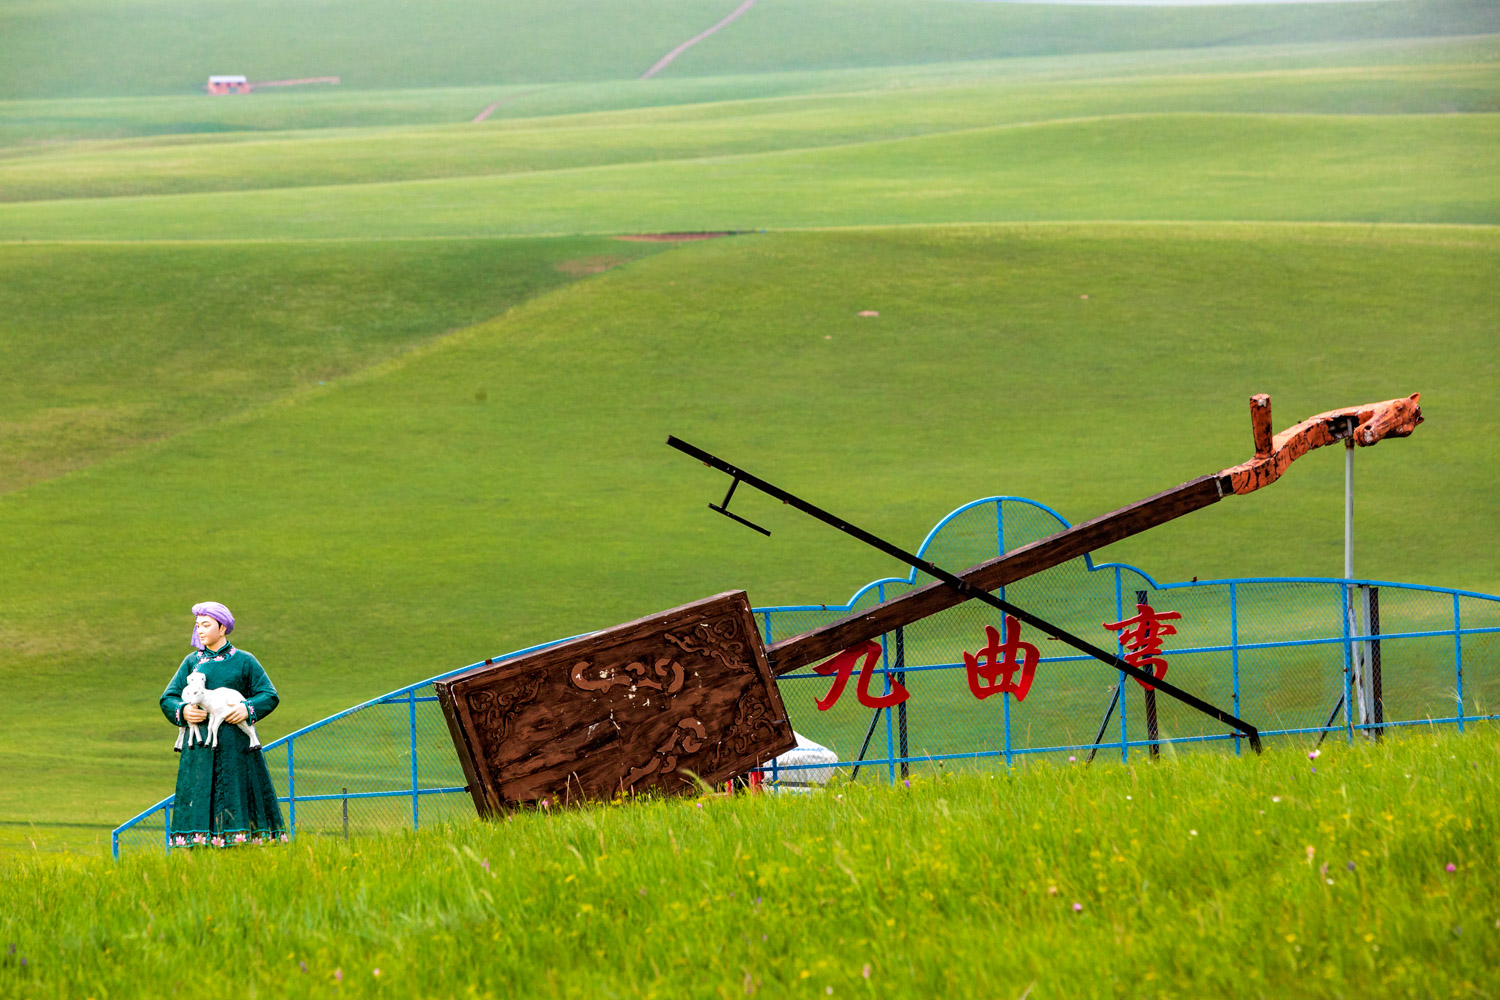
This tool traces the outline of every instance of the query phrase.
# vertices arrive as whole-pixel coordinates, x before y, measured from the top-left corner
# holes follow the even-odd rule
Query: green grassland
[[[1471,62],[1306,69],[1224,71],[1060,81],[1040,79],[1008,84],[1000,102],[994,78],[939,85],[685,104],[629,111],[536,117],[513,121],[421,127],[306,129],[29,147],[27,153],[0,160],[0,199],[15,201],[363,184],[388,181],[541,173],[577,168],[637,164],[653,174],[664,162],[819,149],[1039,123],[1093,122],[1103,117],[1230,112],[1293,115],[1333,115],[1368,106],[1386,115],[1500,111],[1500,64],[1482,61],[1477,50]],[[1053,165],[1041,154],[1027,161],[1027,169],[1048,173]],[[1193,144],[1198,138],[1188,124],[1180,141]],[[1121,139],[1105,135],[1087,141],[1119,143]],[[1363,154],[1355,145],[1343,151],[1351,159]],[[917,154],[953,157],[917,146]],[[1168,147],[1162,154],[1181,159],[1180,150]],[[857,200],[848,207],[851,215],[865,208]],[[1037,139],[1028,131],[1020,140],[1031,146]],[[1198,164],[1184,159],[1182,169],[1192,171]],[[883,146],[873,155],[891,160]],[[1488,141],[1475,152],[1494,152]]]
[[[156,995],[225,980],[254,995],[608,996],[1186,996],[1491,996],[1500,986],[1500,903],[1494,873],[1500,742],[1489,728],[1473,734],[1412,734],[1377,745],[1329,746],[1315,763],[1290,746],[1260,758],[1207,755],[1126,766],[1022,767],[1009,774],[914,780],[910,788],[858,783],[803,797],[748,796],[615,804],[352,839],[301,837],[293,846],[168,857],[148,850],[121,861],[12,855],[0,891],[0,991],[39,997]]]
[[[179,0],[30,0],[6,5],[0,24],[9,55],[0,68],[0,97],[87,97],[110,93],[140,96],[189,92],[211,73],[245,73],[258,80],[336,75],[358,88],[430,87],[634,79],[678,43],[717,22],[734,7],[714,0],[620,0],[603,8],[586,0],[540,3],[535,0],[435,0],[416,6],[393,0],[296,2],[256,0],[214,9]],[[958,3],[941,0],[762,0],[734,26],[684,53],[668,72],[688,76],[890,65],[1072,53],[1463,34],[1500,30],[1500,13],[1487,0],[1438,0],[1255,7],[1074,8],[1043,5]]]
[[[743,510],[777,532],[763,541],[701,509],[723,484],[661,445],[669,431],[725,454],[883,534],[912,543],[948,508],[999,491],[1048,499],[1076,521],[1249,455],[1245,397],[1270,386],[1283,424],[1329,406],[1423,390],[1430,422],[1413,437],[1359,454],[1362,573],[1493,590],[1491,465],[1474,457],[1488,396],[1465,387],[1495,381],[1488,320],[1495,308],[1495,242],[1486,229],[1159,227],[944,227],[737,237],[661,253],[538,298],[504,315],[291,399],[8,494],[0,508],[9,697],[36,707],[83,650],[99,649],[111,721],[63,759],[53,751],[47,714],[19,714],[4,734],[8,770],[28,777],[2,790],[6,814],[60,820],[122,818],[170,784],[169,730],[149,708],[181,650],[184,595],[213,591],[244,618],[239,638],[270,667],[286,703],[264,728],[273,737],[355,701],[489,654],[615,622],[737,586],[759,603],[838,599],[895,568],[881,557],[750,495]],[[1263,494],[1230,500],[1117,549],[1163,578],[1338,571],[1341,460],[1320,452]]]
[[[686,436],[907,545],[956,504],[994,492],[1037,496],[1076,521],[1249,456],[1245,397],[1271,391],[1280,427],[1322,409],[1422,391],[1427,426],[1357,457],[1360,574],[1497,591],[1496,432],[1500,82],[1492,5],[1426,2],[1181,12],[922,3],[796,5],[768,2],[657,81],[629,80],[665,50],[728,12],[695,2],[612,7],[608,35],[594,23],[570,34],[572,64],[547,45],[583,7],[525,8],[527,34],[481,69],[482,28],[523,8],[481,6],[470,49],[442,43],[457,8],[384,5],[343,35],[348,8],[332,3],[285,7],[277,31],[368,51],[368,76],[346,71],[347,88],[222,99],[181,96],[245,37],[241,68],[259,77],[335,71],[275,34],[242,32],[264,4],[213,12],[176,5],[11,4],[0,135],[0,677],[8,714],[0,731],[0,843],[53,845],[99,845],[99,832],[169,792],[175,759],[153,701],[182,653],[187,606],[210,595],[237,610],[240,640],[267,664],[285,702],[262,729],[270,739],[367,697],[482,657],[740,587],[758,604],[835,601],[897,566],[752,496],[744,511],[776,531],[768,542],[702,510],[723,483],[661,446],[667,432]],[[1316,453],[1265,494],[1230,501],[1097,555],[1136,562],[1163,580],[1248,574],[1334,574],[1340,569],[1340,458]],[[81,675],[98,684],[83,731],[59,754],[58,682]],[[680,245],[617,241],[619,233],[733,229],[742,236]],[[107,37],[132,66],[58,61],[60,49],[100,52]],[[420,16],[442,26],[420,59],[397,43]],[[773,27],[803,46],[767,59]],[[465,124],[485,104],[509,96],[496,121]]]
[[[79,199],[0,205],[0,240],[239,239],[456,236],[671,231],[1056,220],[1244,220],[1493,223],[1500,219],[1500,183],[1489,168],[1500,145],[1500,115],[1386,117],[1167,114],[998,127],[813,150],[430,181],[112,199],[99,204]]]
[[[584,238],[540,241],[460,241],[441,243],[215,245],[127,247],[0,247],[0,480],[0,491],[9,491],[80,468],[192,427],[232,419],[409,350],[440,334],[495,315],[527,297],[621,264],[661,245]]]
[[[1302,73],[1327,76],[1331,85],[1352,68],[1356,86],[1380,91],[1379,100],[1339,104],[1333,111],[1494,110],[1493,90],[1488,105],[1475,106],[1467,88],[1455,87],[1446,106],[1408,105],[1382,79],[1392,72],[1466,73],[1474,66],[1493,66],[1500,54],[1492,35],[1176,49],[934,63],[844,70],[812,70],[563,83],[391,89],[314,88],[259,92],[249,100],[206,99],[202,94],[138,98],[96,97],[0,100],[0,158],[49,154],[72,142],[137,138],[153,143],[208,144],[256,140],[268,132],[313,139],[338,138],[342,129],[469,123],[481,109],[498,102],[484,129],[458,129],[455,133],[483,142],[508,119],[524,130],[576,125],[575,115],[656,108],[678,118],[730,113],[769,99],[796,101],[818,96],[857,100],[884,99],[893,111],[911,99],[908,92],[968,86],[1007,86],[1006,100],[989,102],[989,114],[996,114],[1028,93],[1020,84],[1053,85],[1060,100],[1068,100],[1068,88],[1086,86],[1096,101],[1111,98],[1092,82],[1168,75],[1184,78],[1190,89],[1212,90],[1211,79],[1234,76],[1250,87],[1246,74]],[[1253,110],[1300,110],[1319,93],[1303,87],[1298,104],[1280,107],[1250,105]],[[1432,97],[1431,80],[1413,92],[1422,101]],[[930,110],[944,120],[954,113],[940,105]],[[385,136],[398,141],[403,130],[386,128]],[[837,129],[837,118],[824,124]]]

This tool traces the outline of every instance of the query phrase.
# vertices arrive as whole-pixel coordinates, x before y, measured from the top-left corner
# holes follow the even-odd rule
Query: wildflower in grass
[[[1076,762],[1076,756],[1070,755],[1068,758],[1069,763]]]
[[[1308,758],[1311,760],[1315,760],[1321,755],[1321,751],[1318,749],[1314,749],[1308,753]]]
[[[301,960],[299,963],[300,970],[303,974],[307,972],[307,966],[305,960]]]
[[[703,808],[703,804],[700,800],[700,802],[695,803],[696,808],[701,809]]]
[[[490,866],[487,858],[481,861],[481,867],[488,872],[490,870]]]
[[[1353,872],[1356,868],[1356,865],[1354,861],[1351,860],[1346,863],[1346,870]]]
[[[904,787],[910,788],[910,783],[909,779],[904,779],[903,782]]]
[[[1270,800],[1274,803],[1278,803],[1282,800],[1280,796],[1272,796]]]
[[[1059,891],[1057,886],[1053,885],[1048,887],[1047,892],[1049,896],[1056,896]]]
[[[1445,870],[1450,873],[1456,872],[1456,865],[1451,862],[1446,865]]]
[[[341,982],[342,978],[342,972],[341,968],[336,968],[334,972],[334,977],[337,982]]]
[[[862,970],[862,977],[867,980],[871,978],[872,969],[870,963],[864,963]]]
[[[1320,874],[1325,877],[1327,876],[1329,868],[1329,863],[1325,861],[1320,868]]]
[[[1077,913],[1083,911],[1083,904],[1080,902],[1073,902],[1073,912]]]
[[[1189,829],[1189,835],[1193,837],[1198,836],[1198,831],[1195,829]]]
[[[377,978],[381,975],[381,970],[377,967],[373,969],[373,976]]]
[[[1309,844],[1306,848],[1306,853],[1307,863],[1311,864],[1315,854],[1315,847]]]

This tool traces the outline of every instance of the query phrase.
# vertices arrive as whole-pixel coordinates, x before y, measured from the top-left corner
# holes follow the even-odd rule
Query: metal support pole
[[[1356,588],[1353,582],[1352,489],[1353,459],[1355,446],[1352,432],[1345,440],[1344,563],[1344,577],[1346,581],[1348,629],[1349,636],[1360,636],[1366,634],[1364,588]],[[1351,738],[1354,726],[1362,726],[1370,721],[1368,661],[1367,647],[1362,639],[1351,643],[1349,654],[1349,675],[1346,693],[1346,714],[1350,719]]]
[[[342,800],[342,810],[343,838],[347,841],[349,837],[348,804],[348,789],[346,785],[343,789],[344,797]]]

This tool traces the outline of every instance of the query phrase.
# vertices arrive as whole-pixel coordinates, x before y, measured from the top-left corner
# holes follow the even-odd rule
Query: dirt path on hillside
[[[639,79],[644,80],[649,79],[661,71],[687,49],[724,28],[748,11],[754,4],[756,0],[745,0],[735,10],[715,25],[675,47],[643,74]]]
[[[535,88],[511,95],[493,102],[485,108],[473,119],[471,123],[479,123],[485,121],[495,110],[504,105],[528,96],[538,93],[545,88]]]

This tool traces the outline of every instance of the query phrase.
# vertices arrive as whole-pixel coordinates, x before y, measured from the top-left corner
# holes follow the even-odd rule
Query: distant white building
[[[211,75],[206,86],[207,93],[215,95],[237,93],[248,93],[252,90],[246,75]]]

